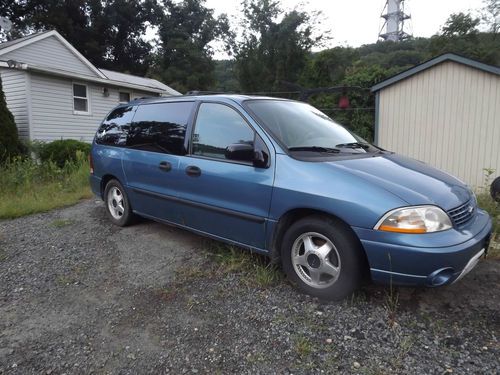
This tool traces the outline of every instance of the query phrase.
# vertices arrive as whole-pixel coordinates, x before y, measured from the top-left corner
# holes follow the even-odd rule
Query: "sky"
[[[300,4],[305,4],[299,8],[309,11],[320,10],[323,14],[323,30],[330,30],[333,38],[328,46],[347,46],[357,47],[361,45],[376,42],[383,20],[379,17],[387,0],[311,0],[307,1],[293,0],[280,0],[285,9],[292,9]],[[471,11],[476,14],[482,8],[483,0],[405,0],[405,12],[411,14],[411,19],[408,27],[415,37],[428,37],[437,33],[448,17],[452,13]],[[206,0],[206,6],[215,10],[216,14],[225,13],[236,18],[241,12],[241,5],[239,0]],[[223,58],[224,54],[217,52],[215,58]]]

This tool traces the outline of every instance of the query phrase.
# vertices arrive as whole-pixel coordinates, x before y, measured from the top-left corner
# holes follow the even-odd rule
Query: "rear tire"
[[[113,224],[123,227],[131,224],[135,218],[131,208],[129,200],[125,190],[118,180],[112,178],[106,185],[104,195],[107,215]]]
[[[359,241],[351,231],[340,221],[324,216],[310,216],[295,222],[286,232],[282,242],[281,253],[283,268],[287,275],[303,292],[325,300],[340,300],[350,295],[360,286],[365,266],[365,262],[363,250]]]

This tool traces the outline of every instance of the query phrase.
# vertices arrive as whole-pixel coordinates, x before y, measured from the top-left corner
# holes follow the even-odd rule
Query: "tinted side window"
[[[225,159],[225,150],[229,145],[237,143],[245,143],[253,145],[254,137],[254,132],[237,111],[225,105],[214,103],[202,103],[199,109],[192,141],[193,145],[193,154],[202,156]]]
[[[168,103],[144,104],[138,107],[132,124],[129,131],[127,141],[127,147],[149,151],[180,155],[184,154],[184,140],[188,121],[194,102],[172,102]]]
[[[125,146],[128,131],[134,112],[134,106],[122,106],[124,107],[119,107],[112,111],[103,122],[97,131],[95,139],[96,143],[100,144],[118,146]]]

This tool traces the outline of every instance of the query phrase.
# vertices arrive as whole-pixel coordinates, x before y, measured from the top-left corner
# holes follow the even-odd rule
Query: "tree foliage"
[[[301,75],[300,82],[304,85],[313,85],[321,87],[330,86],[340,82],[344,79],[346,71],[353,63],[355,61],[359,60],[360,56],[359,50],[351,47],[336,47],[331,49],[325,50],[308,57],[306,65]]]
[[[495,35],[499,32],[500,28],[500,0],[484,0],[484,7],[482,13],[482,19],[483,21],[489,29],[490,32]]]
[[[21,154],[23,150],[23,147],[19,139],[16,125],[12,114],[8,108],[7,105],[2,87],[2,84],[0,80],[0,162],[3,162],[11,157]]]
[[[462,37],[467,35],[474,34],[478,32],[477,27],[480,23],[480,19],[472,17],[471,15],[461,12],[459,13],[451,14],[442,29],[442,35],[448,37],[453,37],[457,36]]]
[[[368,89],[379,81],[440,54],[451,52],[492,65],[500,65],[500,40],[497,36],[500,5],[499,0],[485,0],[480,19],[467,13],[452,14],[437,34],[430,38],[413,38],[397,43],[386,41],[357,47],[337,47],[317,52],[310,52],[321,46],[326,37],[318,34],[318,14],[304,12],[299,8],[284,12],[278,0],[243,0],[243,19],[238,38],[225,15],[216,17],[213,10],[206,7],[204,0],[0,0],[0,15],[10,17],[16,29],[9,36],[15,37],[39,30],[56,29],[96,66],[137,74],[148,74],[183,92],[190,90],[209,90],[255,92],[282,91],[284,80],[308,88],[336,86],[356,86]],[[373,135],[374,111],[374,98],[369,90],[346,90],[352,107],[346,111],[338,110],[339,94],[317,95],[311,98],[311,103],[325,110],[337,120],[370,140]],[[214,62],[214,42],[223,43],[234,56],[231,60]],[[156,31],[156,39],[145,39],[146,30]]]
[[[143,38],[148,25],[155,23],[158,6],[156,0],[23,0],[8,1],[0,10],[0,15],[4,15],[10,18],[14,25],[15,30],[13,37],[34,32],[55,29],[96,66],[109,69],[140,74],[144,74],[149,64],[149,57],[153,46]]]
[[[214,83],[214,64],[212,59],[213,51],[211,43],[216,40],[226,38],[230,36],[228,19],[224,14],[216,18],[212,9],[205,7],[205,0],[185,0],[178,2],[171,0],[164,0],[162,13],[160,17],[159,28],[159,44],[154,66],[151,71],[154,76],[167,83],[179,91],[184,92],[190,90],[208,90]]]
[[[312,47],[320,42],[323,36],[314,36],[311,14],[297,10],[283,12],[278,1],[268,0],[245,0],[243,4],[244,30],[241,43],[236,46],[236,68],[241,88],[247,91],[257,91],[277,89],[281,86],[281,81],[297,82],[306,64],[309,51]]]
[[[324,94],[312,97],[310,103],[322,109],[337,121],[345,125],[369,141],[373,139],[374,119],[374,97],[368,89],[378,82],[402,71],[439,55],[450,52],[493,65],[500,65],[500,39],[491,33],[482,33],[476,30],[476,19],[472,24],[467,21],[468,27],[458,26],[452,22],[447,22],[448,32],[436,35],[430,38],[416,38],[397,43],[386,41],[367,45],[354,49],[347,47],[339,47],[311,54],[300,80],[302,86],[307,88],[335,86],[358,87],[366,88],[366,90],[347,90],[347,95],[350,101],[350,108],[346,111],[337,109],[340,95]],[[450,17],[449,21],[458,19],[455,17]],[[470,25],[474,25],[471,30]]]

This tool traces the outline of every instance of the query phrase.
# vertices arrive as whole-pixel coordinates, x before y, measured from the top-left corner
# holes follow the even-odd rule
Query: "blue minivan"
[[[487,250],[492,226],[489,215],[477,207],[474,193],[461,181],[422,162],[395,154],[370,144],[306,103],[282,99],[236,95],[209,95],[138,99],[116,107],[100,125],[92,146],[90,180],[93,192],[104,200],[109,219],[118,226],[129,225],[137,215],[177,226],[266,255],[280,262],[288,277],[304,292],[325,299],[341,299],[355,291],[366,274],[375,282],[414,286],[440,286],[455,282],[472,269]]]

